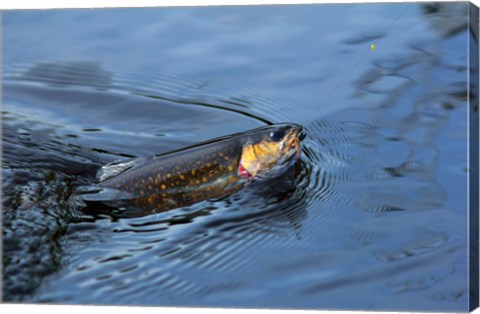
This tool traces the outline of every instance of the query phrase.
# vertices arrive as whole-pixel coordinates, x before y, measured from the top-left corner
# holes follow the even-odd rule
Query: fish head
[[[274,178],[284,173],[290,166],[294,164],[299,157],[301,152],[301,141],[305,135],[302,126],[294,123],[282,123],[265,127],[255,130],[248,139],[242,150],[238,172],[240,176],[262,179]]]

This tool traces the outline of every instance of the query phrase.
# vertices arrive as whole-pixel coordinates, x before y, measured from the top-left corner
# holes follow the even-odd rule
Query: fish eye
[[[270,134],[271,139],[275,142],[278,142],[284,138],[285,134],[285,132],[280,130],[274,130],[276,131],[272,131]]]

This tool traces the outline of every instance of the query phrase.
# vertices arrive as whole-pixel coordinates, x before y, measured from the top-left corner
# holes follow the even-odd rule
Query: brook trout
[[[252,181],[278,177],[294,164],[301,152],[302,126],[290,123],[282,123],[255,129],[218,138],[172,152],[146,158],[140,158],[127,162],[109,164],[101,168],[98,175],[99,181],[95,188],[81,193],[83,200],[89,202],[99,202],[116,207],[120,206],[140,208],[146,210],[145,214],[164,211],[193,204],[202,200],[222,198],[239,190]]]

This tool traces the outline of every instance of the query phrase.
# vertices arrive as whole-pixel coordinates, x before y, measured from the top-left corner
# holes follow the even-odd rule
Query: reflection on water
[[[448,4],[450,15],[442,14],[443,4],[417,4],[341,5],[161,9],[37,12],[9,12],[5,13],[4,106],[2,114],[3,178],[4,297],[8,301],[72,303],[358,309],[463,310],[467,309],[467,224],[466,182],[467,38],[476,34],[467,30],[464,3]],[[94,217],[68,200],[77,187],[93,183],[100,165],[119,159],[147,156],[178,149],[211,138],[282,121],[302,123],[307,133],[300,161],[292,171],[266,184],[256,183],[223,199],[207,200],[186,207],[142,217],[120,218],[108,214]],[[38,27],[37,45],[27,51],[31,36],[23,33],[33,25]],[[375,41],[378,49],[365,55],[371,42]],[[119,25],[119,16],[129,13],[131,18]],[[68,35],[59,29],[70,25]],[[83,44],[72,46],[72,37]]]

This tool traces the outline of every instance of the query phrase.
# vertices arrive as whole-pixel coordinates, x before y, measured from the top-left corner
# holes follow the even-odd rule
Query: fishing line
[[[368,55],[368,54],[376,49],[376,44],[372,43],[369,48],[359,59],[348,71],[342,78],[338,84],[333,88],[331,92],[327,94],[321,102],[319,108],[323,107],[322,106],[335,92],[345,81],[350,75],[362,62]],[[394,25],[406,11],[409,6],[410,6],[410,3],[407,3],[398,15],[387,28],[383,33],[383,37],[389,32]],[[313,113],[315,114],[317,113],[319,109],[318,109]],[[381,41],[382,40],[378,40],[377,43]]]

